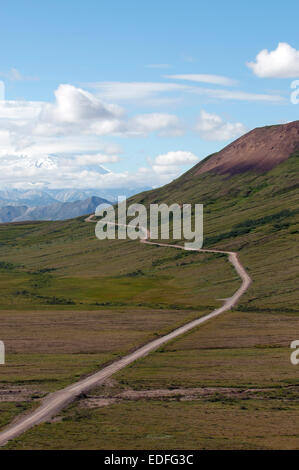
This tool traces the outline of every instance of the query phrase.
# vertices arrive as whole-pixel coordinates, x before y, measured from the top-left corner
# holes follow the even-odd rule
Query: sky
[[[74,0],[3,0],[1,5],[0,106],[0,188],[38,189],[53,188],[87,188],[108,189],[157,187],[174,179],[206,156],[222,148],[246,132],[256,127],[298,120],[299,106],[291,96],[299,97],[299,81],[298,1],[288,0],[281,2],[229,0],[225,1],[177,0],[126,1]]]

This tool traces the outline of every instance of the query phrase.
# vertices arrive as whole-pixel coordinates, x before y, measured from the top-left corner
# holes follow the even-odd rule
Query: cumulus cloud
[[[7,123],[13,124],[14,122],[18,126],[29,121],[34,120],[38,117],[44,104],[43,102],[17,101],[9,101],[8,100],[0,102],[0,119],[1,129]]]
[[[41,155],[52,155],[54,154],[62,155],[95,154],[101,153],[109,156],[123,152],[122,149],[119,145],[112,143],[104,143],[99,137],[93,136],[87,136],[75,135],[77,136],[41,137],[37,139],[31,136],[18,140],[18,146],[12,144],[10,153],[22,153],[32,157],[37,157]],[[9,153],[7,145],[4,145],[1,150],[1,137],[0,140],[0,154]],[[13,140],[15,144],[15,137],[9,141]]]
[[[179,74],[175,75],[166,75],[165,78],[184,80],[194,82],[199,82],[220,85],[227,86],[231,86],[236,84],[236,81],[232,79],[223,76],[207,74]]]
[[[240,136],[246,132],[246,128],[243,124],[239,122],[233,123],[224,121],[219,115],[215,114],[207,113],[206,111],[202,110],[200,114],[200,117],[196,125],[196,129],[202,138],[206,140],[217,141],[221,141],[230,140],[236,138]]]
[[[2,155],[0,158],[0,182],[13,187],[27,187],[33,184],[37,184],[41,186],[53,188],[62,187],[89,187],[97,181],[95,180],[110,172],[101,166],[101,163],[117,161],[118,156],[107,156],[102,154],[94,155],[78,155],[74,157],[67,155],[58,156],[54,155],[40,155],[37,157],[19,154],[13,154],[9,155]],[[91,187],[97,187],[97,183],[96,185]]]
[[[158,155],[152,162],[152,169],[158,174],[163,175],[167,175],[169,178],[177,176],[180,172],[182,166],[188,166],[193,165],[199,161],[197,156],[191,152],[187,151],[170,151],[169,153],[163,154]]]
[[[240,92],[218,89],[209,89],[193,86],[171,83],[141,83],[137,84],[119,84],[115,87],[107,87],[108,95],[102,96],[68,84],[59,85],[55,93],[54,103],[42,102],[8,101],[0,103],[0,184],[18,187],[36,185],[54,188],[93,188],[97,187],[110,188],[122,187],[127,188],[139,188],[167,183],[180,174],[182,170],[198,161],[198,157],[190,152],[176,151],[159,155],[149,163],[149,167],[132,172],[109,171],[101,166],[116,163],[122,150],[116,145],[108,141],[102,142],[103,136],[146,136],[153,133],[160,135],[181,135],[185,130],[177,115],[159,112],[127,115],[123,108],[116,104],[113,96],[125,99],[129,97],[140,98],[152,98],[162,94],[164,98],[173,93],[183,92],[203,94],[213,98],[253,99],[252,95],[244,97]],[[202,114],[197,127],[202,136],[218,140],[229,139],[244,131],[241,123],[227,123],[218,116]]]
[[[156,174],[167,176],[170,180],[174,178],[178,175],[180,168],[179,166],[175,165],[153,165],[152,169]]]
[[[66,84],[59,86],[55,93],[56,100],[54,104],[45,104],[41,111],[37,125],[34,133],[42,134],[75,133],[79,131],[85,133],[89,133],[99,135],[106,135],[117,131],[120,126],[120,121],[124,113],[120,107],[114,104],[108,104],[104,103],[92,94],[82,89]]]
[[[183,129],[181,124],[177,116],[169,114],[163,113],[147,113],[149,114],[138,115],[129,122],[128,129],[130,132],[138,134],[149,134],[147,133],[158,131],[159,135],[182,135]]]
[[[0,155],[0,186],[22,189],[35,188],[44,189],[79,188],[83,189],[94,188],[117,190],[121,188],[130,190],[148,187],[156,187],[169,182],[180,175],[183,170],[198,162],[198,157],[191,152],[185,151],[175,151],[159,155],[154,159],[149,161],[149,166],[140,168],[134,171],[111,171],[101,165],[107,163],[115,163],[120,159],[117,154],[108,154],[100,153],[86,154],[42,155],[12,154]]]
[[[5,149],[7,151],[11,146],[11,140],[9,131],[5,130],[1,129],[3,130],[0,130],[0,151],[1,153],[1,149]]]
[[[107,171],[102,165],[118,163],[121,150],[117,145],[108,142],[104,143],[100,140],[102,136],[110,135],[123,136],[144,136],[155,132],[161,135],[177,135],[182,133],[182,127],[176,115],[164,113],[148,113],[128,117],[122,108],[117,105],[108,103],[88,91],[69,85],[60,85],[56,91],[54,103],[10,101],[0,103],[0,183],[5,186],[10,185],[14,187],[29,187],[34,184],[43,187],[104,187],[114,187],[120,184],[124,187],[142,187],[154,184],[162,184],[169,179],[169,174],[162,177],[151,167],[147,170],[132,173]]]
[[[49,104],[44,107],[39,117],[38,124],[35,129],[36,134],[83,133],[101,136],[114,134],[115,135],[127,135],[134,134],[146,135],[151,132],[160,131],[160,133],[174,134],[179,132],[179,121],[176,116],[162,113],[150,113],[136,116],[130,119],[125,114],[123,109],[117,105],[104,103],[101,99],[86,91],[70,85],[62,85],[55,91],[56,101],[54,105]]]
[[[247,63],[247,66],[252,69],[255,75],[262,78],[295,78],[299,76],[299,51],[292,47],[287,43],[280,42],[276,49],[270,52],[266,49],[262,50],[256,57],[256,61]]]
[[[168,182],[177,175],[168,170],[167,174],[160,174],[150,167],[146,168],[141,168],[131,172],[127,171],[110,171],[102,167],[99,162],[104,160],[103,156],[97,159],[94,155],[77,156],[73,158],[70,156],[52,156],[45,155],[38,158],[33,158],[26,155],[7,155],[0,157],[0,186],[19,189],[37,188],[42,189],[48,189],[75,188],[79,189],[96,188],[104,190],[118,190],[125,189],[129,190],[157,186]]]
[[[18,146],[22,146],[30,138],[40,141],[47,137],[51,137],[86,136],[102,136],[115,135],[119,136],[144,135],[154,132],[165,135],[181,135],[182,127],[177,116],[165,113],[150,113],[128,117],[123,109],[119,105],[107,103],[86,90],[65,84],[59,86],[55,93],[55,103],[6,101],[0,104],[0,124],[2,128],[10,130],[15,137]]]
[[[187,151],[172,151],[165,154],[161,154],[156,157],[155,159],[155,163],[159,165],[178,165],[176,164],[183,165],[190,164],[198,162],[198,157],[191,152]]]

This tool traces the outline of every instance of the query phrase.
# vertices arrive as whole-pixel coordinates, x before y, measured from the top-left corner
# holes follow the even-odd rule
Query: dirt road
[[[31,413],[23,417],[0,433],[0,446],[4,445],[10,440],[15,438],[34,426],[51,418],[82,394],[99,385],[114,374],[124,368],[138,359],[142,358],[169,341],[185,333],[230,309],[234,306],[249,287],[251,280],[245,269],[240,262],[236,253],[216,250],[206,250],[203,249],[194,251],[226,254],[240,277],[243,283],[231,298],[225,299],[224,304],[210,313],[200,318],[190,322],[162,337],[152,341],[139,349],[86,378],[79,381],[57,392],[49,394],[38,408]],[[149,241],[149,234],[147,231],[144,238],[141,242],[146,244],[163,246],[178,249],[185,249],[183,246],[158,243]],[[93,216],[89,216],[85,222],[94,222]]]

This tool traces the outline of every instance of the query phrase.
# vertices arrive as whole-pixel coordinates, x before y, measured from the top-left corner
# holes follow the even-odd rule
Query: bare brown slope
[[[221,151],[213,155],[205,161],[200,163],[193,169],[192,174],[197,175],[211,171],[218,174],[235,174],[250,170],[261,172],[268,171],[287,159],[290,155],[299,150],[299,120],[294,122],[282,125],[271,126],[255,129],[235,141],[226,147]]]

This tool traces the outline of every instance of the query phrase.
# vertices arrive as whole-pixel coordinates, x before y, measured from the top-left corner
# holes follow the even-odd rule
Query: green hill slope
[[[285,394],[283,388],[297,385],[297,370],[289,361],[290,343],[295,337],[298,320],[298,212],[299,193],[298,186],[299,152],[295,152],[275,167],[263,173],[252,170],[233,174],[197,173],[203,162],[167,186],[132,197],[129,202],[149,203],[200,203],[204,205],[204,246],[236,251],[254,282],[235,310],[157,351],[115,377],[115,383],[94,393],[111,396],[123,389],[164,389],[191,387],[226,387],[201,401],[191,400],[187,408],[180,400],[171,402],[171,416],[167,399],[158,397],[150,404],[147,398],[136,404],[119,403],[104,410],[89,410],[84,401],[65,412],[65,421],[39,426],[11,444],[10,448],[83,448],[104,448],[109,441],[117,448],[236,448],[274,448],[282,425],[286,435],[281,444],[283,448],[295,448],[299,437],[293,433],[287,435],[289,421],[299,419],[296,387]],[[0,389],[20,387],[24,396],[22,405],[11,400],[1,404],[2,418],[0,427],[10,421],[12,417],[34,403],[28,396],[40,396],[50,390],[55,390],[82,377],[141,344],[213,309],[234,292],[241,283],[225,256],[181,251],[145,245],[129,240],[108,240],[100,242],[94,235],[94,225],[78,218],[61,222],[36,222],[0,225],[0,308],[1,338],[7,345],[8,366],[1,368]],[[198,435],[198,423],[205,423],[207,414],[214,414],[214,425],[205,438]],[[234,395],[233,389],[256,388],[258,395],[250,398]],[[113,432],[102,424],[102,417],[111,416],[118,420]],[[141,431],[139,442],[127,426],[132,420]],[[185,416],[178,431],[173,431],[172,421],[181,415]],[[251,417],[254,428],[259,427],[259,437],[246,424]],[[169,440],[160,442],[156,435],[170,435]],[[222,430],[215,441],[211,441],[216,428]],[[165,418],[161,428],[161,415]]]
[[[254,281],[252,286],[242,302],[246,308],[274,309],[298,309],[297,279],[299,260],[298,254],[299,212],[299,185],[298,181],[299,165],[299,152],[266,173],[246,172],[231,176],[208,173],[197,175],[192,170],[163,188],[136,196],[133,201],[145,204],[156,203],[202,203],[204,207],[204,247],[212,247],[239,252]]]

